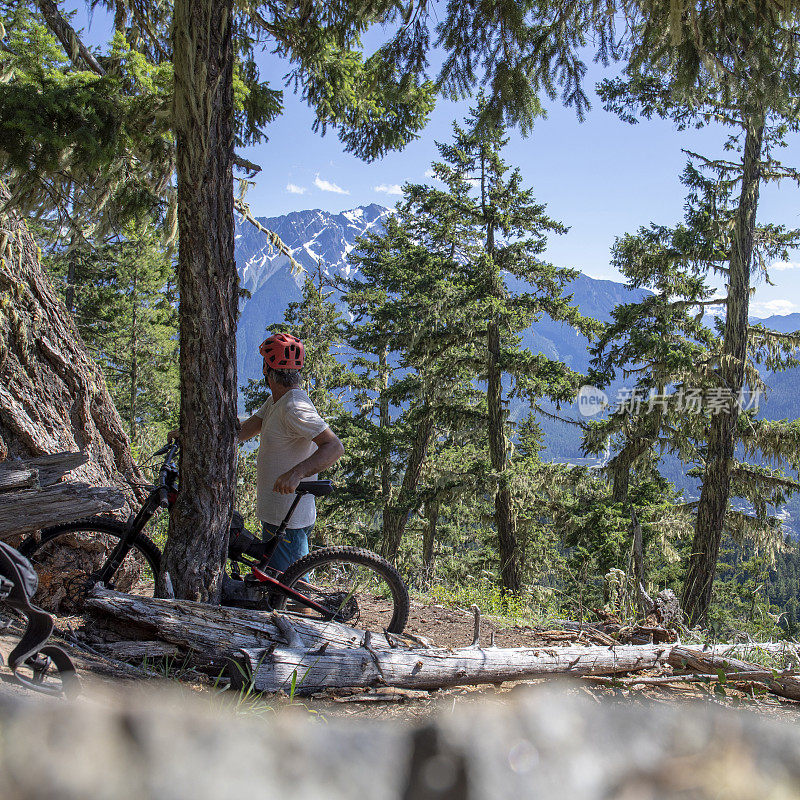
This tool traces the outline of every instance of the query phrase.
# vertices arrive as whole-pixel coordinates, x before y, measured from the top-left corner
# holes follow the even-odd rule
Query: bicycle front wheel
[[[381,632],[401,633],[405,626],[409,611],[409,597],[405,584],[396,569],[386,560],[368,550],[352,547],[328,547],[314,551],[291,565],[280,579],[281,582],[324,608],[325,614],[316,609],[304,607],[301,602],[281,596],[273,604],[277,610],[295,610],[307,617],[322,620],[333,620],[366,630]]]
[[[67,615],[82,613],[85,600],[96,580],[96,575],[126,532],[125,526],[116,520],[109,518],[98,518],[62,524],[43,530],[38,538],[32,536],[24,541],[19,548],[20,553],[30,560],[39,577],[39,586],[33,600],[35,604],[52,613]],[[160,563],[161,552],[151,541],[140,534],[132,543],[131,549],[107,583],[107,587],[129,593],[152,597]]]

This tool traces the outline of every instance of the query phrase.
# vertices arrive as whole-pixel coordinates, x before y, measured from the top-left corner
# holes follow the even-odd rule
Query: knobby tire
[[[62,553],[68,553],[67,547],[77,552],[76,559],[83,550],[67,540],[71,536],[83,534],[90,536],[104,535],[113,539],[112,546],[103,558],[103,564],[113,546],[126,535],[126,526],[113,518],[97,518],[76,521],[62,524],[43,530],[38,540],[32,536],[25,540],[19,547],[20,553],[29,559],[38,572],[37,562],[42,563],[36,556],[43,556],[53,543],[60,539],[64,539]],[[155,580],[160,568],[161,553],[154,543],[142,535],[138,533],[131,545],[131,551],[126,555],[123,565],[131,556],[131,552],[138,552],[149,568]],[[60,600],[78,600],[74,595],[75,583],[72,596],[65,586],[64,595]],[[77,582],[81,576],[77,575],[66,576],[66,580]],[[146,596],[153,596],[153,591],[149,590]],[[113,580],[107,588],[114,588]],[[89,574],[85,574],[85,580],[89,580]],[[71,612],[79,609],[70,607]],[[59,611],[59,608],[46,610]]]
[[[387,632],[400,634],[403,630],[408,618],[410,603],[407,589],[399,573],[388,561],[366,549],[342,546],[322,548],[312,552],[295,562],[289,567],[280,579],[281,583],[293,589],[307,574],[328,564],[354,564],[366,567],[384,580],[392,594],[393,612],[389,625],[384,628]],[[280,611],[286,607],[287,600],[285,596],[273,597],[273,607]],[[295,589],[304,594],[302,585]],[[341,619],[346,624],[352,624],[346,619]],[[309,582],[315,584],[313,578]]]

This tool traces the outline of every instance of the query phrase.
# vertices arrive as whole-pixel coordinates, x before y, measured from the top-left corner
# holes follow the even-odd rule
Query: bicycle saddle
[[[305,494],[311,494],[315,496],[322,496],[327,495],[333,492],[335,488],[331,480],[327,480],[305,481],[301,481],[296,489],[296,493],[300,495]]]

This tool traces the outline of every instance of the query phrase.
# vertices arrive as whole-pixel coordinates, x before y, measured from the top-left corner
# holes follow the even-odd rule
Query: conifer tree
[[[645,288],[655,292],[639,302],[620,306],[594,350],[595,380],[604,385],[620,372],[624,377],[637,376],[628,398],[605,422],[592,424],[584,445],[591,452],[600,452],[610,437],[617,437],[617,452],[607,465],[614,484],[614,500],[626,502],[630,475],[658,477],[658,455],[666,450],[694,469],[695,474],[708,481],[708,464],[712,457],[715,417],[729,412],[732,391],[721,381],[724,349],[725,322],[719,320],[716,334],[704,325],[703,316],[708,306],[721,308],[724,321],[732,290],[721,295],[710,287],[709,277],[714,271],[726,274],[732,257],[735,204],[731,183],[706,175],[690,162],[682,179],[690,187],[685,223],[672,228],[652,225],[617,241],[614,248],[614,264],[628,277],[631,288]],[[769,545],[781,531],[769,509],[783,503],[800,485],[779,470],[760,466],[765,462],[795,464],[797,440],[792,424],[764,422],[756,417],[758,397],[767,389],[758,371],[758,363],[769,363],[771,369],[782,369],[795,363],[790,350],[797,336],[780,337],[787,353],[776,352],[774,336],[760,329],[750,328],[741,390],[734,398],[739,415],[733,445],[739,448],[729,467],[730,488],[724,530]],[[787,247],[796,246],[800,232],[773,225],[758,225],[754,231],[756,261],[762,265],[787,256]],[[697,503],[688,503],[696,530],[699,521]],[[750,514],[730,507],[735,499],[737,507],[746,501],[754,511]]]
[[[383,242],[374,239],[371,259],[362,257],[362,266],[377,267],[385,296],[398,272],[410,273],[406,286],[413,287],[416,305],[401,295],[394,305],[382,300],[380,313],[388,309],[387,319],[397,320],[407,341],[398,344],[404,363],[415,369],[418,415],[412,427],[415,445],[398,495],[418,484],[425,445],[436,419],[428,393],[446,376],[430,368],[447,362],[441,353],[448,352],[450,361],[468,369],[467,379],[486,383],[482,410],[474,404],[468,407],[473,426],[478,422],[487,436],[489,473],[486,478],[494,500],[501,577],[504,588],[519,591],[521,583],[512,474],[509,464],[513,431],[505,405],[516,397],[535,409],[544,397],[557,401],[570,399],[578,377],[562,364],[520,348],[520,333],[541,315],[589,328],[562,292],[575,273],[543,262],[538,255],[544,248],[547,232],[563,232],[565,228],[545,215],[544,206],[535,202],[531,191],[522,188],[519,170],[510,171],[500,155],[506,140],[503,125],[485,121],[485,100],[481,100],[463,128],[454,124],[454,143],[439,145],[443,160],[432,168],[445,189],[410,185],[399,220],[389,223],[390,236]],[[421,289],[427,293],[427,313],[418,296]],[[405,515],[415,505],[400,505]],[[427,376],[419,367],[427,360]]]
[[[361,401],[363,409],[378,408],[377,424],[367,428],[378,459],[376,471],[380,476],[382,548],[387,558],[396,559],[409,516],[421,505],[420,482],[431,441],[444,429],[461,428],[472,410],[469,404],[468,372],[461,363],[467,348],[459,335],[459,294],[451,279],[457,265],[452,253],[458,245],[457,230],[407,199],[387,221],[384,233],[366,236],[351,259],[360,277],[347,283],[344,297],[354,318],[347,340],[354,349],[373,358],[360,361],[378,378],[378,386]],[[392,488],[396,471],[399,486]],[[406,198],[414,190],[406,187]]]
[[[732,200],[732,228],[725,256],[729,287],[717,383],[736,399],[744,388],[748,337],[748,313],[759,190],[763,180],[798,176],[774,160],[774,150],[783,144],[787,134],[798,129],[794,103],[800,84],[797,12],[758,6],[724,6],[691,3],[677,24],[669,6],[658,6],[648,18],[643,13],[636,29],[637,40],[627,68],[627,79],[604,83],[602,91],[607,106],[632,122],[636,111],[648,117],[654,114],[673,119],[680,127],[717,122],[734,130],[727,147],[740,153],[737,161],[708,161],[707,166],[738,186],[738,197]],[[691,560],[681,600],[691,620],[703,620],[710,601],[715,567],[729,501],[739,409],[733,400],[725,413],[713,416]]]
[[[92,248],[52,249],[46,260],[49,272],[71,312],[83,340],[104,372],[113,399],[126,425],[131,443],[138,446],[144,429],[149,442],[155,441],[173,427],[177,416],[177,299],[174,289],[174,269],[157,229],[145,220],[127,225],[122,234]]]

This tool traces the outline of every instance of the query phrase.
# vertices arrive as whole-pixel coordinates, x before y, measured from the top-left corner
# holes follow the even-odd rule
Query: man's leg
[[[306,528],[287,528],[269,562],[269,566],[282,572],[286,570],[290,565],[301,558],[309,552],[308,538],[313,526]],[[262,530],[264,542],[269,540],[279,527],[262,521]]]

